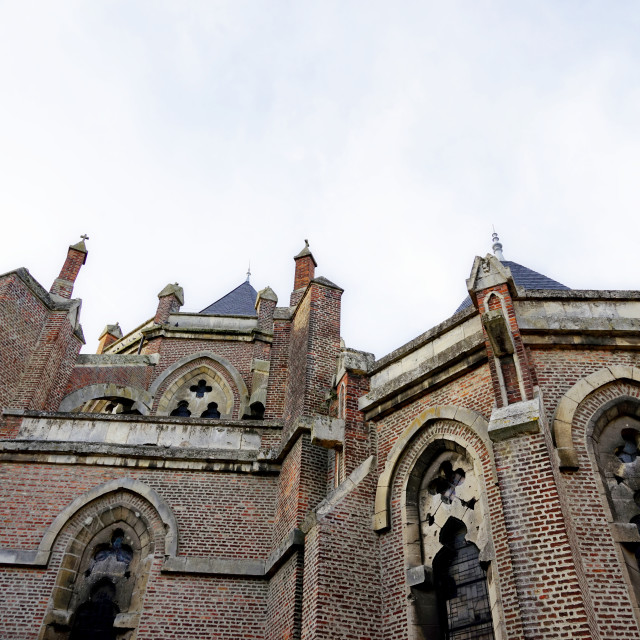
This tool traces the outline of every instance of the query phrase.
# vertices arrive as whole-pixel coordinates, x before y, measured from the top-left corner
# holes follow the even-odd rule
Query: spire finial
[[[89,238],[89,236],[85,234],[83,234],[80,236],[82,240],[88,240]]]
[[[493,231],[492,238],[493,244],[492,249],[494,254],[501,262],[505,260],[502,252],[502,248],[503,248],[498,235],[494,226]]]
[[[250,282],[251,271],[250,270],[250,262],[249,260],[248,269],[246,275],[246,282]]]

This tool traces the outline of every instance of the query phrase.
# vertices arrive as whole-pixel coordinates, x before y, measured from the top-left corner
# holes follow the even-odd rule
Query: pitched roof
[[[569,287],[554,280],[529,268],[512,261],[502,260],[501,263],[510,269],[514,280],[515,284],[526,289],[559,289],[568,290]],[[471,297],[467,296],[460,306],[456,309],[456,313],[472,305]]]
[[[257,295],[257,291],[253,288],[249,281],[245,281],[227,294],[207,307],[199,312],[204,314],[225,315],[256,316],[255,305]]]

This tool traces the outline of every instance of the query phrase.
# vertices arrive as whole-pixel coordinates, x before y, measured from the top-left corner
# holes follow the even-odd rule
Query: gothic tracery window
[[[154,547],[145,517],[137,509],[132,509],[125,503],[116,500],[103,510],[94,506],[86,507],[90,515],[76,515],[70,526],[75,527],[75,533],[67,547],[51,598],[51,604],[43,622],[43,628],[40,637],[45,640],[124,640],[131,637],[137,623]]]
[[[494,629],[490,591],[491,562],[482,560],[481,550],[489,547],[489,527],[481,497],[483,485],[472,457],[464,448],[452,442],[441,441],[435,443],[421,455],[411,473],[407,488],[406,518],[411,522],[415,517],[420,526],[415,532],[407,526],[407,540],[414,540],[417,533],[419,542],[410,544],[411,565],[421,561],[423,566],[418,573],[413,572],[410,579],[413,617],[420,638],[439,638],[445,640],[494,640]]]
[[[215,411],[220,413],[219,419],[230,419],[237,410],[234,395],[234,387],[218,372],[207,366],[203,365],[182,375],[169,385],[160,398],[157,409],[158,415],[168,415],[182,417],[193,417],[216,418]],[[209,405],[216,404],[215,408]]]
[[[614,522],[624,526],[634,525],[640,531],[640,408],[637,404],[629,402],[621,402],[606,413],[610,416],[617,414],[600,428],[596,427],[596,454],[597,462]],[[620,549],[635,598],[640,604],[640,543],[628,540],[620,542]]]

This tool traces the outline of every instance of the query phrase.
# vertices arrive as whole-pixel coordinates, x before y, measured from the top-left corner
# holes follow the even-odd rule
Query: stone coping
[[[26,285],[35,296],[51,310],[68,310],[74,302],[74,299],[68,299],[57,296],[53,297],[30,273],[25,267],[20,267],[16,269],[2,274],[0,274],[0,279],[16,276]],[[76,303],[79,302],[75,298]]]
[[[7,462],[28,462],[52,464],[138,467],[152,469],[242,473],[275,474],[280,473],[280,464],[271,458],[271,450],[266,454],[256,450],[211,449],[141,445],[127,445],[81,442],[41,441],[27,440],[0,440],[0,460]]]
[[[284,423],[279,421],[259,420],[217,420],[187,417],[164,416],[155,416],[91,413],[28,411],[17,409],[6,408],[1,412],[5,416],[25,417],[34,418],[64,420],[80,420],[93,421],[102,420],[119,422],[119,421],[150,424],[190,424],[224,427],[259,429],[282,429]]]
[[[102,354],[80,354],[74,366],[91,367],[142,366],[154,366],[158,364],[159,360],[159,354],[149,354],[151,355],[137,354],[104,353]]]
[[[640,300],[640,290],[585,290],[569,289],[565,290],[547,289],[527,289],[526,294],[523,299],[576,300]]]
[[[200,340],[204,339],[217,340],[237,340],[252,341],[255,339],[259,339],[265,342],[272,342],[273,338],[273,333],[259,329],[257,325],[249,327],[236,329],[223,327],[218,328],[206,327],[183,327],[166,324],[151,326],[143,330],[142,334],[148,339],[161,337],[187,339],[195,339]]]
[[[294,307],[288,306],[290,307],[276,307],[274,314],[274,320],[289,320],[292,318],[293,312],[295,309],[295,305]]]
[[[142,336],[142,330],[147,327],[152,326],[154,318],[152,317],[137,326],[132,330],[125,334],[123,337],[109,345],[104,352],[106,354],[113,354],[130,347],[133,344],[139,341]]]
[[[518,296],[515,300],[531,299],[537,300],[640,300],[640,290],[583,290],[527,289],[522,291],[518,289],[523,295]],[[377,360],[373,365],[369,373],[373,375],[390,363],[400,359],[422,346],[427,342],[465,321],[477,313],[475,307],[471,306],[458,312],[446,320],[425,332],[404,345]]]
[[[365,411],[371,410],[375,406],[390,396],[407,390],[462,360],[474,353],[483,350],[484,344],[482,334],[464,339],[430,358],[426,359],[415,368],[399,375],[378,387],[374,388],[367,394],[359,398],[359,409]],[[482,352],[482,360],[486,359],[486,353]]]
[[[172,312],[169,317],[174,317],[178,318],[182,317],[186,318],[190,317],[211,318],[223,318],[249,320],[255,320],[259,317],[255,313],[251,315],[235,314],[208,314],[204,313],[194,312],[178,311],[180,312]]]
[[[368,400],[366,395],[359,399],[360,407],[364,414],[365,420],[377,420],[385,417],[399,407],[403,406],[422,394],[443,386],[455,379],[464,376],[474,369],[486,363],[487,359],[486,351],[478,349],[445,368],[434,372],[426,376],[417,376],[409,383],[391,391],[385,396],[370,404],[363,404]]]
[[[391,363],[401,359],[407,355],[421,347],[426,343],[443,334],[477,314],[476,308],[472,306],[462,310],[434,327],[423,333],[409,342],[376,361],[370,369],[369,374],[373,375]]]

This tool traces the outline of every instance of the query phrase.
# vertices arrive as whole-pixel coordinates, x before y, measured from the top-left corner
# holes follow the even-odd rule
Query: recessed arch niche
[[[179,403],[187,403],[188,410],[193,418],[200,417],[209,409],[209,405],[215,403],[222,419],[232,419],[234,412],[234,395],[231,387],[225,378],[212,368],[205,365],[202,365],[187,372],[175,380],[165,391],[158,404],[157,415],[171,415],[178,407]]]

